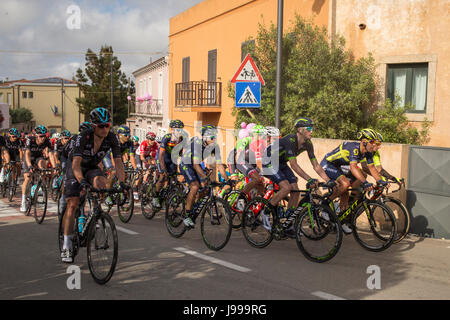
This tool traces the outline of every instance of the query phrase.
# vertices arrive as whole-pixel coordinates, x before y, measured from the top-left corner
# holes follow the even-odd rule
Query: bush
[[[10,115],[12,120],[11,120],[13,124],[18,123],[22,123],[30,121],[33,119],[33,115],[32,111],[26,108],[18,108],[16,109],[10,109]]]

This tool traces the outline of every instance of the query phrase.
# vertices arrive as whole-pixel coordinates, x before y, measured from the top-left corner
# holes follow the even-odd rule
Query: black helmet
[[[92,123],[95,124],[101,124],[108,123],[111,121],[111,117],[110,112],[106,109],[101,107],[93,109],[90,113],[90,118]]]
[[[180,120],[172,120],[169,125],[170,128],[184,128],[184,123]]]
[[[80,124],[79,128],[79,132],[90,129],[92,128],[92,124],[89,122],[84,122]]]
[[[70,137],[71,135],[70,131],[66,129],[62,131],[61,134],[62,137]]]
[[[305,117],[301,117],[301,118],[296,119],[294,123],[295,128],[304,127],[313,127],[314,125],[313,121],[309,118]]]
[[[35,133],[38,134],[47,134],[48,131],[46,127],[42,125],[38,125],[34,130]]]
[[[211,125],[205,125],[201,127],[201,131],[200,131],[202,136],[204,136],[206,133],[209,137],[211,135],[215,135],[217,134],[217,130],[215,126]]]

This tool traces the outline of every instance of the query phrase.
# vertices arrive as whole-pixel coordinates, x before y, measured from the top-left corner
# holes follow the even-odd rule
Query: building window
[[[428,71],[428,63],[418,63],[416,64],[388,64],[387,69],[387,97],[393,101],[397,95],[400,97],[401,107],[410,104],[415,108],[407,112],[418,113],[426,113],[427,95]]]
[[[250,41],[246,41],[241,44],[241,62],[243,61],[247,54],[251,54],[254,49],[255,44],[255,40],[248,40]]]
[[[153,94],[152,89],[152,78],[150,75],[148,78],[148,92],[151,96]]]
[[[7,93],[7,103],[11,108],[12,104],[12,95],[11,93]]]
[[[33,92],[28,92],[28,98],[33,99],[34,95]]]
[[[3,97],[3,93],[0,93],[0,103],[3,103],[4,102]]]
[[[183,58],[182,63],[182,82],[189,82],[190,78],[190,57],[185,57],[187,58]]]
[[[163,98],[163,74],[161,71],[158,76],[158,100],[162,100]]]
[[[27,98],[27,93],[28,92],[24,91],[22,93],[22,98]]]

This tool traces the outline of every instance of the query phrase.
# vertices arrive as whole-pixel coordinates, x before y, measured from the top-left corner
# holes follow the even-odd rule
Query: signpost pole
[[[280,112],[281,90],[281,85],[282,63],[282,48],[283,26],[283,4],[284,0],[278,0],[278,15],[277,46],[277,55],[276,82],[276,86],[275,109],[275,126],[280,129]]]

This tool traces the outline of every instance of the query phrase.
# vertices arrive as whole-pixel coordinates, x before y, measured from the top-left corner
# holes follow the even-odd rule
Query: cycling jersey
[[[32,164],[37,158],[44,157],[43,151],[47,148],[51,149],[51,142],[46,138],[43,143],[39,145],[37,144],[35,136],[29,136],[31,137],[27,137],[24,149],[26,150],[30,150]]]
[[[20,139],[16,139],[14,142],[12,141],[8,138],[7,137],[4,141],[5,145],[4,143],[5,150],[9,153],[11,161],[20,161],[20,157],[19,159],[20,153],[20,149],[24,148],[23,147],[23,144],[21,140]]]
[[[373,164],[376,166],[381,166],[381,162],[380,155],[379,151],[376,151],[373,155]],[[367,159],[365,158],[360,161],[361,163],[363,162],[367,162]]]
[[[150,156],[153,158],[155,158],[159,146],[157,142],[154,142],[153,145],[150,145],[147,140],[145,140],[140,144],[139,149],[139,154],[141,154],[145,157]]]
[[[236,169],[247,177],[249,177],[255,172],[259,172],[258,167],[257,169],[256,162],[257,158],[253,148],[252,147],[252,138],[248,137],[241,140],[236,148],[236,155],[237,153],[236,162]]]
[[[263,161],[263,167],[270,167],[270,165],[272,154],[278,157],[280,166],[285,166],[292,159],[294,159],[303,152],[306,151],[311,161],[316,159],[313,146],[311,140],[306,140],[299,149],[298,143],[298,139],[297,134],[291,134],[273,142],[268,146],[264,152]]]
[[[134,144],[131,140],[126,140],[128,141],[124,142],[125,143],[120,142],[120,151],[122,155],[127,154],[125,153],[134,154],[135,152],[135,148]]]
[[[55,142],[55,143],[52,151],[57,153],[58,154],[58,158],[61,158],[61,155],[63,151],[65,145],[62,144],[62,139],[60,139]]]
[[[250,149],[255,155],[256,160],[261,160],[262,158],[263,153],[267,146],[267,142],[266,140],[258,139],[260,140],[256,140],[251,143],[250,144]]]
[[[77,137],[73,151],[70,157],[71,160],[76,156],[82,157],[81,167],[86,169],[91,168],[96,168],[105,156],[111,149],[115,159],[117,158],[121,159],[121,154],[118,137],[113,133],[109,132],[108,136],[104,138],[100,147],[96,153],[94,151],[94,133],[93,129],[89,129],[91,130],[86,130],[79,134]]]
[[[159,146],[157,150],[155,158],[158,170],[161,174],[163,171],[160,162],[164,160],[165,167],[168,173],[172,174],[176,172],[176,164],[172,162],[172,158],[171,155],[173,150],[178,144],[183,142],[183,137],[180,137],[177,142],[173,138],[170,132],[163,137]],[[164,159],[159,159],[160,148],[165,150]],[[183,150],[180,150],[180,154],[181,152]]]

